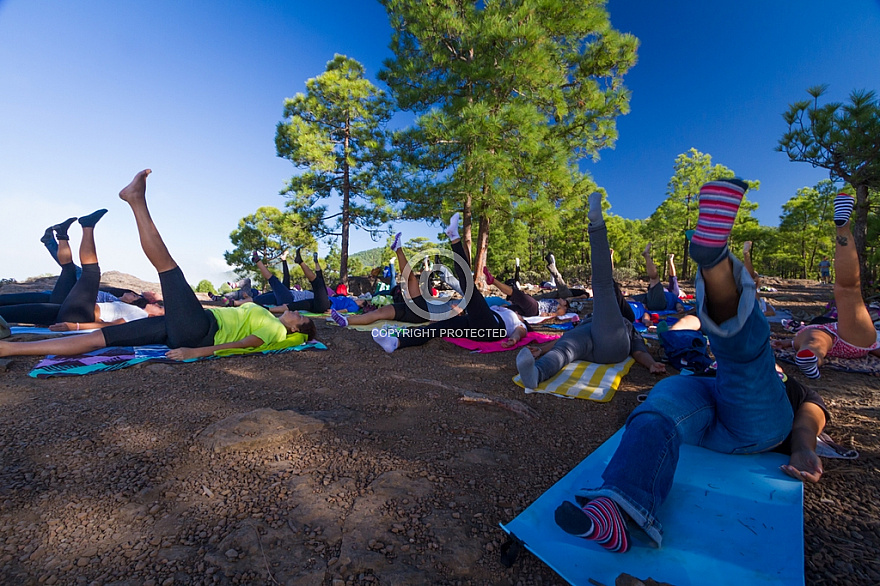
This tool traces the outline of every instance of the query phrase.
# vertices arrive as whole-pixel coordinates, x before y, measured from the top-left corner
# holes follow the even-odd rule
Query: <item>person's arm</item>
[[[50,331],[62,332],[100,329],[112,325],[116,325],[125,323],[124,319],[120,318],[111,322],[105,322],[101,321],[97,322],[60,322],[49,326]]]
[[[516,327],[512,335],[501,342],[502,347],[508,348],[513,346],[517,344],[522,338],[526,336],[527,332],[526,328],[521,325]]]
[[[527,346],[534,358],[538,358],[552,349],[559,338],[542,344],[533,344]]]
[[[175,360],[186,360],[196,358],[212,356],[216,351],[228,349],[245,348],[255,348],[263,345],[264,341],[256,335],[249,335],[241,340],[224,344],[195,348],[178,348],[170,350],[166,353],[166,357]]]
[[[666,369],[665,365],[654,360],[651,354],[645,351],[639,350],[634,350],[631,355],[635,361],[643,366],[653,374],[666,374]]]
[[[822,463],[816,452],[817,435],[824,429],[826,420],[824,411],[817,405],[811,402],[804,402],[795,414],[792,428],[791,441],[791,456],[788,464],[781,467],[786,474],[800,480],[815,483],[819,481],[823,473]]]

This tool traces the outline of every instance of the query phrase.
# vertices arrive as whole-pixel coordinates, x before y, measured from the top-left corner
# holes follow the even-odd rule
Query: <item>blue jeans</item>
[[[681,444],[698,445],[721,453],[746,454],[767,451],[782,442],[791,430],[793,414],[783,383],[776,373],[774,356],[769,344],[769,327],[756,301],[754,283],[742,264],[731,255],[737,287],[741,293],[737,315],[719,325],[708,317],[705,304],[705,284],[699,271],[696,282],[698,313],[718,364],[717,377],[676,376],[663,379],[654,386],[646,401],[629,415],[620,445],[603,473],[603,485],[597,489],[583,488],[577,494],[590,499],[600,496],[609,496],[659,545],[662,541],[662,528],[655,515],[671,491]]]

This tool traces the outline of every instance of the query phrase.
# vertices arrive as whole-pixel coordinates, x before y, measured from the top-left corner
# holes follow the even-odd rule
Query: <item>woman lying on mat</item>
[[[841,193],[835,199],[834,221],[836,228],[836,238],[834,264],[836,268],[836,279],[834,283],[834,294],[838,315],[837,322],[807,326],[800,330],[793,340],[773,341],[776,348],[787,347],[790,343],[796,351],[796,364],[807,377],[816,379],[820,377],[819,368],[824,362],[826,357],[851,358],[861,358],[870,354],[880,357],[880,338],[862,298],[858,255],[850,225],[850,218],[854,205],[854,197]]]
[[[253,348],[258,350],[270,344],[283,341],[289,333],[302,332],[311,340],[316,332],[314,322],[295,311],[287,311],[278,318],[254,303],[235,308],[203,308],[178,266],[169,253],[149,213],[146,201],[146,180],[151,171],[147,169],[137,174],[130,184],[120,192],[120,197],[130,205],[134,214],[142,247],[149,260],[158,271],[167,314],[162,317],[152,317],[136,322],[109,326],[96,332],[75,336],[31,342],[0,342],[0,356],[57,354],[62,355],[78,354],[108,346],[131,346],[151,344],[165,344],[172,348],[167,354],[170,359],[181,360],[209,356],[220,350],[235,348]]]
[[[430,320],[424,317],[432,312],[420,289],[419,279],[410,267],[402,246],[402,233],[397,233],[391,245],[391,249],[396,254],[401,270],[401,274],[406,275],[406,286],[410,299],[410,303],[404,300],[385,305],[374,310],[360,315],[352,315],[344,316],[335,309],[331,309],[331,317],[339,326],[344,327],[351,325],[368,325],[381,320],[390,320],[408,323],[422,323]],[[419,315],[410,307],[411,303],[426,315]]]
[[[350,311],[356,311],[363,304],[362,300],[354,300],[346,296],[338,296],[330,297],[331,291],[327,288],[319,262],[317,251],[313,255],[315,268],[314,272],[303,260],[301,254],[301,249],[297,249],[294,261],[299,264],[304,274],[309,281],[312,288],[312,292],[295,292],[289,288],[289,272],[286,268],[286,260],[282,261],[286,277],[287,285],[274,276],[262,262],[255,251],[253,258],[262,275],[269,283],[272,289],[272,293],[261,295],[253,299],[254,302],[267,307],[274,314],[282,314],[286,311],[304,311],[321,314],[334,307],[344,308]]]
[[[83,231],[79,254],[82,266],[80,278],[76,278],[76,266],[73,262],[67,231],[71,223],[78,218],[73,218],[57,226],[58,235],[57,254],[62,267],[62,272],[46,302],[23,303],[0,305],[0,317],[11,323],[48,324],[53,331],[66,331],[95,329],[164,314],[164,310],[156,305],[143,302],[142,307],[117,300],[96,302],[101,299],[99,289],[101,274],[98,262],[94,237],[94,227],[107,210],[103,209],[78,219]]]
[[[387,352],[392,354],[396,349],[426,344],[430,339],[442,337],[465,338],[478,341],[501,341],[502,347],[512,347],[527,334],[527,326],[515,312],[503,307],[490,307],[480,292],[473,287],[473,291],[465,309],[455,316],[423,326],[408,328],[399,331],[396,337],[385,335],[384,331],[373,331],[373,339]],[[453,252],[465,263],[469,263],[469,255],[464,249],[458,233],[459,214],[455,213],[451,219],[445,233],[450,238]],[[455,262],[454,267],[457,277],[461,283],[466,283],[467,276],[459,262]]]
[[[728,252],[727,241],[747,184],[737,179],[708,182],[700,189],[698,222],[689,252],[698,265],[696,288],[697,311],[717,362],[717,377],[678,376],[664,378],[654,386],[647,399],[629,415],[620,443],[602,474],[603,485],[577,490],[576,501],[565,501],[555,511],[555,521],[565,532],[591,540],[612,552],[626,552],[630,545],[624,515],[631,517],[659,546],[662,541],[662,528],[656,516],[670,492],[682,443],[730,454],[761,453],[778,447],[792,431],[793,413],[784,384],[776,372],[774,356],[769,344],[770,328],[756,301],[754,283],[741,262]]]
[[[661,374],[666,372],[665,365],[654,360],[641,337],[635,330],[631,320],[622,316],[620,299],[615,293],[611,264],[611,255],[607,237],[607,231],[602,214],[601,203],[602,195],[597,192],[589,196],[590,209],[588,213],[592,269],[593,309],[592,318],[588,319],[556,340],[540,347],[526,347],[520,350],[516,362],[519,373],[526,388],[535,389],[540,382],[550,379],[572,361],[581,360],[603,364],[615,364],[631,356],[652,373]]]
[[[482,268],[488,285],[493,285],[501,291],[511,303],[510,308],[524,317],[562,317],[570,311],[569,301],[567,297],[560,297],[556,299],[538,299],[520,290],[517,277],[511,280],[509,284],[496,279],[486,266]],[[517,272],[519,267],[517,263]]]

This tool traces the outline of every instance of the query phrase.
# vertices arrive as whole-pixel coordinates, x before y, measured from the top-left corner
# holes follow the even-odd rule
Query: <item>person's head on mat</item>
[[[286,327],[289,333],[302,333],[307,335],[309,341],[316,337],[317,330],[313,320],[305,316],[301,315],[299,311],[295,311],[287,310],[277,318]]]

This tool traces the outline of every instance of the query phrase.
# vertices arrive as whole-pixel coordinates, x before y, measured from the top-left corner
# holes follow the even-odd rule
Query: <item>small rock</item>
[[[237,558],[239,554],[238,553],[235,549],[230,548],[230,549],[226,551],[224,555],[229,559],[233,559]]]

